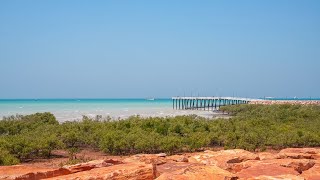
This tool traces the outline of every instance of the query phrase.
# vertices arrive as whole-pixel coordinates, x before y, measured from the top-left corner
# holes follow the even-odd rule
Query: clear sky
[[[320,97],[320,0],[272,0],[262,1],[250,0],[202,1],[192,0],[131,1],[119,0],[110,1],[50,0],[29,1],[0,0],[0,98],[90,98],[165,97],[189,95],[209,96],[214,95],[253,97],[273,96],[280,97]]]

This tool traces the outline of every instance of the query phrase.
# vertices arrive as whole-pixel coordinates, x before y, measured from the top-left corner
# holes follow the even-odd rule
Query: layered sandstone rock
[[[50,180],[84,180],[91,179],[108,180],[112,179],[121,180],[150,180],[155,179],[155,169],[153,165],[152,164],[148,164],[137,162],[138,163],[134,163],[120,164],[107,167],[97,168],[96,168],[86,171],[76,173],[63,176],[56,177],[54,178],[50,178]]]
[[[164,173],[157,178],[156,180],[211,180],[234,180],[238,179],[237,176],[231,173],[216,166],[204,165],[193,165],[175,171]]]
[[[134,155],[123,160],[123,162],[127,163],[128,162],[143,162],[147,164],[153,164],[158,165],[165,164],[167,161],[168,160],[164,157],[159,156],[154,154],[136,154],[138,155]]]
[[[167,159],[177,162],[189,162],[188,157],[184,155],[172,155],[174,156],[169,156]]]
[[[59,176],[66,175],[71,173],[70,170],[63,168],[56,169],[50,168],[44,168],[34,167],[21,165],[17,165],[15,166],[4,166],[0,167],[0,179],[3,180],[34,180],[47,178]]]
[[[4,166],[0,167],[0,179],[21,180],[35,180],[47,178],[76,180],[87,179],[137,179],[145,180],[154,179],[162,180],[173,179],[216,179],[229,179],[272,180],[276,179],[291,180],[320,180],[320,151],[316,148],[289,148],[281,150],[279,153],[254,153],[239,149],[215,151],[208,151],[169,156],[165,154],[140,154],[127,157],[121,160],[109,159],[92,161],[55,169],[51,168],[41,168],[33,166],[22,165],[18,166]]]
[[[68,170],[72,173],[74,173],[78,172],[92,170],[90,169],[105,167],[114,165],[118,164],[122,164],[122,162],[117,160],[109,159],[105,159],[107,160],[97,160],[91,161],[84,163],[77,164],[75,165],[64,166],[63,168],[67,169]]]
[[[260,152],[262,153],[258,153],[258,156],[260,160],[264,160],[277,159],[277,155],[273,153],[267,152]]]
[[[296,176],[300,174],[292,168],[284,167],[277,164],[266,164],[260,163],[262,164],[255,164],[245,169],[244,169],[237,173],[235,174],[240,178],[244,178],[244,179],[257,177],[260,176],[270,176],[289,175],[294,175]]]
[[[194,163],[177,162],[168,162],[164,164],[156,167],[156,175],[157,177],[164,173],[168,173],[182,169],[184,169],[191,166],[198,165],[200,164]]]
[[[213,152],[215,151],[205,151],[205,152],[194,155],[189,158],[189,162],[197,163],[201,163],[207,165],[215,165],[223,169],[228,170],[232,167],[234,163],[240,163],[244,161],[253,160],[258,160],[259,156],[256,154],[240,149],[236,149],[232,150],[224,150]]]
[[[242,171],[243,169],[247,169],[253,166],[257,166],[258,165],[264,167],[262,166],[268,167],[271,165],[279,166],[283,167],[290,168],[300,173],[309,169],[315,165],[315,161],[314,160],[306,159],[271,159],[269,160],[261,160],[263,161],[257,160],[251,160],[240,163],[236,163],[229,166],[229,171],[235,173]]]
[[[307,180],[320,180],[320,161],[317,161],[315,165],[311,168],[307,170],[302,172],[301,177],[305,178]]]
[[[247,180],[306,180],[302,177],[301,177],[293,175],[287,174],[287,175],[271,176],[266,176],[264,175],[252,178],[248,178]]]
[[[285,158],[302,159],[319,159],[320,157],[319,155],[320,151],[318,149],[312,148],[288,148],[281,150],[278,154],[278,158]]]

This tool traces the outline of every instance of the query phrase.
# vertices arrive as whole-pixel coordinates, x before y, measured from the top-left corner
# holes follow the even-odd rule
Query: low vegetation
[[[65,149],[69,152],[70,160],[76,159],[75,154],[82,148],[90,148],[99,149],[107,153],[117,155],[139,153],[156,153],[161,152],[172,153],[184,151],[196,151],[205,147],[222,146],[226,148],[240,148],[253,151],[258,150],[263,150],[268,147],[275,148],[310,146],[320,146],[320,106],[281,105],[235,105],[223,107],[222,110],[234,116],[229,119],[218,119],[212,120],[194,116],[182,116],[162,118],[157,117],[151,118],[141,118],[138,116],[131,117],[125,120],[113,121],[109,119],[104,120],[100,117],[93,119],[84,116],[82,121],[78,122],[67,122],[60,124],[51,113],[40,113],[24,116],[18,116],[5,117],[0,122],[0,165],[9,165],[36,158],[51,158],[52,150],[59,149]]]

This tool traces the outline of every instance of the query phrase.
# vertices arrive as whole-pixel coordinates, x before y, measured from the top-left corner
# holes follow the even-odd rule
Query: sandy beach
[[[102,116],[102,119],[110,117],[113,120],[121,119],[125,119],[131,116],[138,116],[146,118],[149,117],[167,117],[167,116],[171,117],[175,116],[192,115],[196,115],[202,117],[208,118],[212,118],[220,116],[223,116],[222,113],[216,111],[184,110],[175,110],[171,108],[121,108],[123,109],[105,110],[85,111],[63,112],[59,111],[53,112],[52,113],[56,116],[57,120],[62,122],[66,121],[75,120],[81,120],[83,115],[87,116],[91,118],[95,118],[98,115]]]

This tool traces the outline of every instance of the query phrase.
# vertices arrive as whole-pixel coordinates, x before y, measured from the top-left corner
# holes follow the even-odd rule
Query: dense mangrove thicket
[[[184,116],[161,118],[150,118],[130,117],[129,119],[116,121],[104,120],[100,118],[92,119],[85,117],[79,122],[67,122],[60,124],[51,113],[40,113],[24,116],[19,116],[5,117],[0,122],[0,165],[8,165],[36,158],[50,158],[53,149],[67,149],[71,157],[80,149],[86,147],[98,149],[111,154],[154,153],[162,152],[171,153],[186,151],[195,151],[204,147],[223,146],[226,148],[242,148],[248,150],[263,150],[267,147],[277,148],[309,146],[320,146],[320,106],[280,105],[234,105],[221,108],[233,117],[229,119],[207,119],[195,116]]]

